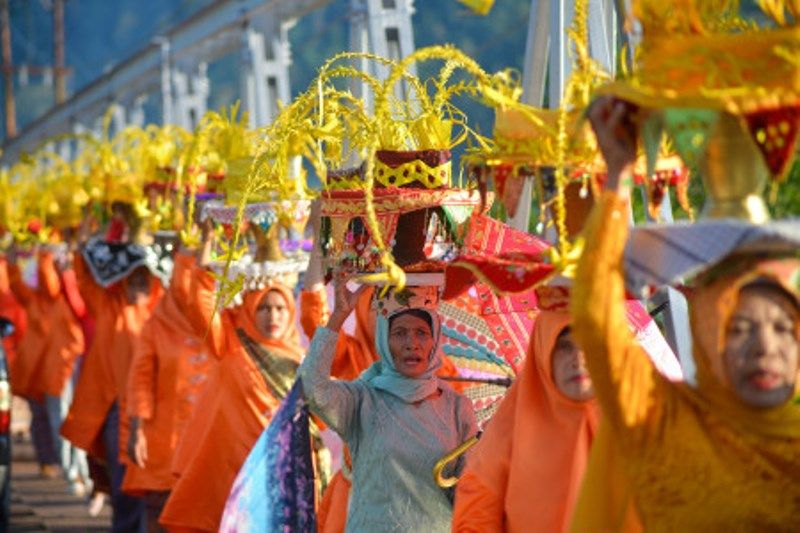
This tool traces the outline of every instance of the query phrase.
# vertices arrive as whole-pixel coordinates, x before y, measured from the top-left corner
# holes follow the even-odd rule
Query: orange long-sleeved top
[[[6,355],[6,359],[9,372],[14,372],[13,367],[15,363],[17,348],[27,327],[27,316],[24,308],[19,302],[11,289],[8,270],[9,266],[5,256],[0,256],[0,315],[11,321],[14,326],[14,332],[8,337],[3,339],[3,345]]]
[[[147,444],[148,457],[144,469],[132,464],[128,466],[123,484],[123,490],[130,493],[145,491],[168,491],[176,482],[171,470],[172,459],[177,444],[205,386],[208,374],[215,361],[208,353],[202,338],[196,333],[185,314],[182,304],[188,297],[194,260],[193,256],[178,254],[169,288],[143,329],[137,340],[128,380],[127,415],[139,418]]]
[[[304,332],[308,336],[312,336],[317,326],[325,322],[329,314],[327,306],[327,302],[324,291],[301,291],[300,317],[299,321]],[[192,443],[204,433],[205,424],[199,418],[191,423],[193,427],[187,430],[193,438],[181,439],[175,453],[171,469],[174,475],[180,475],[193,456],[196,449]],[[200,406],[203,411],[214,409],[214,403],[218,395],[210,394],[201,394]],[[215,364],[210,371],[209,377],[218,371]],[[190,293],[183,302],[190,302],[194,296]],[[216,382],[218,378],[214,377],[206,381]],[[202,334],[205,335],[205,325],[202,330]],[[357,375],[350,371],[350,375]]]
[[[98,440],[107,414],[115,401],[119,403],[120,412],[125,414],[127,381],[135,342],[147,320],[163,294],[163,287],[156,277],[151,278],[149,298],[138,306],[128,303],[123,280],[105,289],[96,283],[80,255],[76,255],[74,266],[79,288],[89,313],[95,319],[95,334],[91,345],[86,353],[70,410],[62,426],[61,434],[75,445],[98,457],[104,457],[104,451]],[[127,416],[120,416],[120,454],[124,459],[128,433]]]
[[[605,192],[596,206],[584,231],[586,245],[573,286],[572,308],[574,336],[585,349],[587,363],[604,419],[593,449],[573,525],[576,531],[620,531],[631,497],[643,526],[647,531],[710,531],[795,530],[800,512],[800,432],[796,406],[789,404],[771,409],[754,409],[726,396],[730,394],[723,383],[710,392],[701,381],[700,369],[707,359],[721,356],[704,348],[719,349],[717,341],[723,338],[725,304],[736,297],[708,294],[704,300],[691,303],[703,309],[690,309],[694,339],[693,355],[698,365],[698,388],[671,382],[661,376],[626,326],[622,258],[628,230],[626,202],[614,193]],[[739,289],[722,277],[720,291]]]
[[[563,310],[542,310],[536,319],[523,369],[502,401],[480,440],[470,452],[465,470],[457,485],[452,526],[454,532],[548,531],[559,532],[568,530],[599,418],[599,409],[594,399],[583,402],[571,400],[562,394],[553,381],[552,354],[560,334],[570,323],[569,314]]]
[[[227,498],[235,477],[257,439],[279,406],[280,400],[272,394],[256,364],[244,347],[237,331],[250,321],[264,292],[248,294],[242,306],[215,314],[215,282],[212,273],[196,266],[192,274],[192,285],[187,306],[187,314],[194,329],[201,335],[207,332],[206,342],[210,351],[220,361],[209,375],[206,388],[176,450],[173,469],[180,472],[159,521],[171,531],[217,531]],[[291,319],[287,341],[275,341],[271,348],[279,350],[281,357],[299,362],[301,352],[296,341],[294,303],[290,292],[282,290],[290,310]]]
[[[55,265],[54,254],[44,251],[37,255],[38,286],[34,289],[25,284],[17,265],[11,265],[9,269],[10,287],[19,301],[24,305],[30,326],[20,341],[17,358],[11,376],[12,386],[16,394],[42,400],[44,394],[59,396],[72,373],[76,359],[84,350],[84,341],[81,326],[62,288],[61,279]]]

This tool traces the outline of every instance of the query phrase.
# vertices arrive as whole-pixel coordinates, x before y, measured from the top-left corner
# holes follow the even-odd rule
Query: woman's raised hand
[[[367,285],[362,285],[353,292],[347,287],[347,283],[352,277],[353,273],[343,270],[336,270],[334,274],[335,306],[327,324],[327,328],[333,331],[339,331],[344,322],[353,311],[361,294],[367,289]]]
[[[309,265],[304,276],[304,286],[305,290],[310,291],[321,289],[324,284],[324,275],[323,256],[320,243],[321,213],[321,199],[315,199],[310,205],[309,223],[312,229],[312,249],[309,258]]]
[[[595,133],[598,145],[606,162],[608,175],[605,188],[611,190],[620,191],[620,185],[627,186],[626,179],[633,169],[637,156],[637,142],[639,126],[638,108],[632,104],[610,96],[601,96],[592,103],[588,111],[588,116]]]
[[[317,198],[311,202],[309,212],[309,223],[311,224],[312,232],[312,236],[316,244],[319,239],[321,228],[322,204],[321,199]]]

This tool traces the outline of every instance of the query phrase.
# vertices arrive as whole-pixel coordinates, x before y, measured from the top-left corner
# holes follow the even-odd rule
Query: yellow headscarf
[[[705,283],[693,290],[688,296],[693,337],[693,353],[697,370],[697,387],[678,383],[678,396],[705,412],[712,412],[732,427],[751,436],[746,446],[756,462],[759,455],[769,455],[774,463],[776,450],[772,449],[768,452],[759,443],[775,438],[800,439],[800,406],[792,400],[772,409],[756,409],[749,407],[736,397],[725,379],[722,357],[724,347],[726,325],[737,304],[739,292],[746,285],[756,280],[768,280],[799,300],[800,291],[800,259],[767,259],[751,257],[726,261],[727,271],[712,279],[706,278]],[[602,422],[593,448],[572,526],[572,531],[639,531],[643,530],[632,496],[632,489],[625,470],[625,458],[610,426]],[[635,374],[627,377],[632,384],[640,381]],[[786,457],[787,464],[791,464],[792,457]]]
[[[746,285],[757,280],[765,280],[775,284],[798,301],[800,292],[800,259],[762,259],[742,257],[734,261],[738,267],[735,272],[720,276],[695,290],[688,295],[694,347],[693,351],[697,372],[697,388],[686,387],[686,395],[702,408],[710,410],[733,426],[763,437],[800,438],[800,405],[790,402],[771,409],[753,409],[741,402],[734,394],[726,380],[722,354],[724,349],[726,326],[737,304],[739,292]],[[798,375],[795,384],[796,392],[800,379]],[[796,329],[800,332],[800,324],[795,324]]]

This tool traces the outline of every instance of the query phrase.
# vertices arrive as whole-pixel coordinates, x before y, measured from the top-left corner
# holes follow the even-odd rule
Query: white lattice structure
[[[161,108],[161,122],[192,128],[206,110],[210,84],[206,71],[207,65],[228,54],[240,51],[242,63],[241,95],[244,109],[249,111],[254,125],[268,124],[282,99],[285,103],[290,97],[288,69],[291,62],[288,34],[296,19],[327,4],[331,0],[218,0],[157,38],[147,46],[124,61],[26,127],[18,136],[5,142],[1,164],[9,164],[18,159],[22,153],[33,150],[46,140],[60,134],[90,130],[98,133],[102,115],[112,104],[116,104],[112,128],[116,130],[128,124],[144,124],[144,103],[152,96],[157,97]],[[69,156],[75,142],[62,141],[56,148],[59,153]]]

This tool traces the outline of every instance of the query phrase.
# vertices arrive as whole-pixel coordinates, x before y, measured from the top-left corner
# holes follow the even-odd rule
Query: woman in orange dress
[[[124,452],[128,437],[128,419],[119,415],[125,412],[127,380],[136,339],[155,308],[163,292],[161,282],[144,267],[137,268],[123,279],[105,289],[96,282],[80,254],[75,254],[74,267],[80,291],[91,316],[95,319],[95,334],[91,345],[85,356],[72,405],[61,430],[63,436],[93,456],[105,460],[109,471],[111,484],[112,526],[113,531],[128,531],[144,523],[144,504],[142,500],[122,493],[121,486],[125,473]]]
[[[188,297],[194,260],[192,255],[178,254],[170,286],[144,327],[137,340],[128,380],[127,415],[131,417],[131,429],[127,454],[134,462],[127,467],[122,487],[125,492],[134,495],[143,495],[146,506],[148,531],[159,531],[158,518],[176,480],[171,471],[171,463],[176,445],[204,387],[212,362],[201,337],[196,334],[185,314],[182,304]]]
[[[47,251],[42,251],[37,254],[38,287],[34,289],[26,285],[15,262],[9,266],[10,285],[17,299],[25,306],[30,322],[30,333],[21,340],[19,364],[12,375],[12,382],[16,394],[42,401],[45,394],[60,395],[66,381],[71,376],[75,361],[84,349],[83,335],[78,321],[62,288],[61,277],[56,267],[54,253]]]
[[[71,377],[77,359],[85,349],[82,329],[63,289],[61,278],[55,264],[55,255],[49,251],[40,251],[37,255],[37,288],[28,287],[23,280],[16,262],[12,259],[9,270],[11,287],[18,300],[25,306],[29,326],[19,345],[18,359],[12,368],[11,381],[14,393],[28,399],[31,406],[32,418],[31,432],[43,472],[48,473],[61,464],[61,444],[53,430],[59,426],[60,412],[48,413],[45,405],[46,395],[55,398],[57,402]],[[51,422],[51,416],[58,419]]]
[[[208,349],[220,361],[209,377],[206,390],[182,438],[182,457],[175,455],[180,467],[180,474],[160,518],[160,522],[171,531],[217,531],[231,486],[242,464],[291,385],[302,354],[295,322],[294,297],[289,289],[277,283],[245,293],[241,305],[215,314],[215,278],[205,268],[195,267],[187,314],[197,332],[207,332]]]
[[[465,532],[537,531],[567,531],[585,469],[600,415],[582,352],[572,338],[569,314],[565,305],[559,310],[543,310],[537,318],[530,343],[529,353],[521,374],[509,390],[480,440],[468,457],[466,468],[457,485],[452,531]]]

